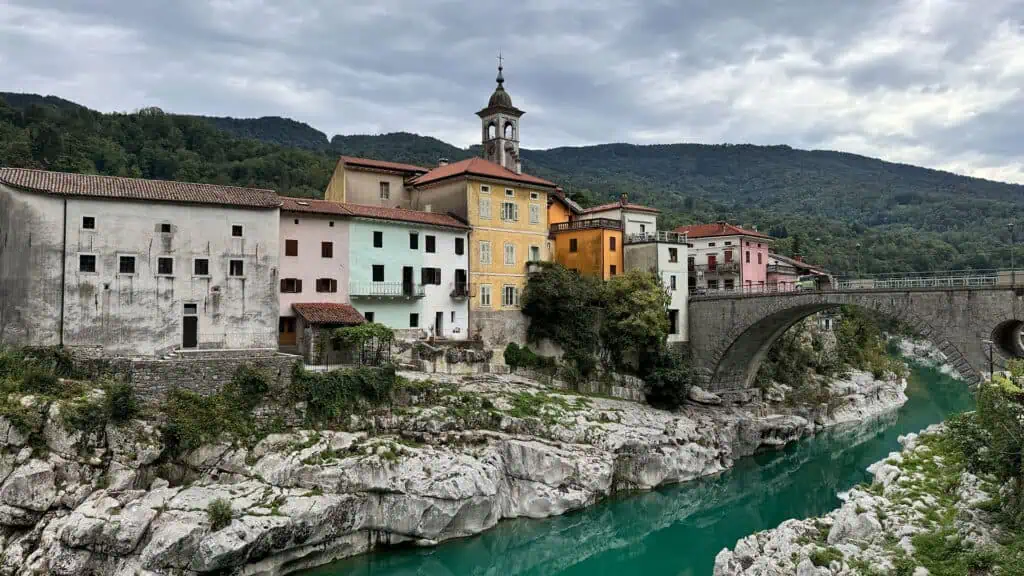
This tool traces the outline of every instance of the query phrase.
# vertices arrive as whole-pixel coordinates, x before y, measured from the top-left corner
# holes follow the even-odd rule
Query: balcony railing
[[[424,286],[421,284],[398,282],[375,282],[365,283],[351,283],[349,292],[351,298],[368,298],[373,297],[396,298],[421,298],[425,296]]]
[[[687,236],[676,232],[664,231],[655,231],[657,232],[636,233],[627,235],[624,241],[625,244],[643,243],[650,242],[681,244],[687,244]]]
[[[738,261],[731,261],[729,262],[718,262],[714,265],[706,264],[695,264],[690,270],[700,271],[707,273],[729,274],[738,273],[740,268]]]
[[[454,282],[450,284],[450,297],[453,299],[461,299],[469,297],[469,291],[470,287],[468,282]]]
[[[767,264],[767,273],[787,273],[796,274],[797,272],[796,267],[790,265],[784,264]]]
[[[551,233],[590,229],[603,229],[622,230],[622,221],[604,218],[595,218],[593,219],[580,219],[567,222],[557,223],[550,225],[549,229]]]

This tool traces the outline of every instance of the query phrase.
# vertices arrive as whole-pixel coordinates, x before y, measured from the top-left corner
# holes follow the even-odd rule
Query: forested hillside
[[[562,184],[566,191],[584,204],[605,201],[627,191],[632,199],[664,209],[663,226],[722,219],[767,231],[778,238],[777,249],[788,254],[797,235],[806,258],[838,271],[896,271],[1009,266],[1009,223],[1024,203],[1024,186],[985,181],[838,152],[796,150],[783,146],[673,144],[650,146],[609,144],[597,146],[523,151],[524,169]],[[477,154],[478,148],[462,149],[433,138],[404,133],[328,137],[311,126],[283,118],[236,119],[174,115],[152,108],[129,114],[103,114],[53,96],[0,93],[0,164],[70,171],[268,187],[286,195],[321,196],[339,153],[432,166],[442,157],[454,161]]]

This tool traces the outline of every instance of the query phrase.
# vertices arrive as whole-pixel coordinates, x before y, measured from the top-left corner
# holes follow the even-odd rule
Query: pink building
[[[688,264],[689,287],[693,290],[732,290],[743,289],[748,291],[765,290],[768,280],[767,269],[769,249],[773,239],[764,234],[720,221],[712,224],[701,224],[679,227],[674,231],[688,235],[690,246]]]

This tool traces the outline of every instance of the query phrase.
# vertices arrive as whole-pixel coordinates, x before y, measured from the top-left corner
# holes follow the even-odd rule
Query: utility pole
[[[1011,269],[1011,284],[1014,288],[1016,284],[1015,275],[1015,237],[1014,222],[1011,220],[1007,225],[1010,235],[1010,247]]]

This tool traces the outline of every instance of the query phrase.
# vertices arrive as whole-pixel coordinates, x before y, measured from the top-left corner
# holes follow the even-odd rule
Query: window
[[[514,266],[516,263],[516,256],[515,245],[511,243],[504,243],[504,266]]]
[[[322,258],[333,258],[333,242],[321,242],[321,252]]]
[[[455,238],[455,255],[463,255],[465,251],[465,240],[462,238]]]
[[[709,254],[707,257],[707,267],[709,271],[715,271],[717,268],[717,255]]]
[[[513,189],[510,189],[506,188],[505,191],[505,196],[508,197],[515,197],[515,193]]]
[[[529,204],[529,224],[539,224],[540,220],[540,204]]]
[[[730,241],[725,241],[724,244],[726,246],[731,246],[732,244],[732,242]]]
[[[615,276],[617,273],[617,269],[616,265],[610,265],[610,276]]]
[[[715,247],[716,245],[716,243],[714,242],[709,242],[708,245],[708,247]]]
[[[157,275],[163,275],[167,276],[173,274],[173,258],[167,257],[158,257],[158,266]]]
[[[337,280],[330,278],[320,278],[316,280],[316,292],[321,293],[337,293]]]
[[[329,221],[329,227],[334,227],[334,221]]]
[[[677,279],[676,275],[670,275],[670,290],[672,291],[676,291],[677,289]]]
[[[363,313],[364,318],[365,318],[368,323],[373,323],[374,321],[374,312],[372,312],[368,311]]]
[[[409,233],[409,248],[413,250],[418,250],[418,233]]]
[[[381,248],[383,245],[383,233],[380,231],[373,231],[373,246],[376,248]]]
[[[204,258],[198,258],[194,260],[194,276],[209,276],[209,260]]]
[[[756,247],[760,248],[761,247],[761,243],[757,243],[756,246]]]
[[[83,254],[79,256],[79,272],[96,273],[96,255],[87,255]]]
[[[518,288],[507,284],[503,289],[503,299],[502,303],[503,307],[519,307],[519,297]]]
[[[453,324],[456,320],[456,311],[452,310],[450,314],[450,320]]]
[[[232,236],[235,237],[242,237],[243,235],[243,226],[241,225],[232,225]]]
[[[479,200],[479,217],[482,219],[491,219],[491,202],[490,198],[485,198],[481,197]]]
[[[481,185],[480,190],[481,194],[490,194],[490,187],[487,185]]]
[[[95,229],[95,218],[90,216],[85,216],[82,220],[82,228],[91,230]]]
[[[294,224],[297,225],[299,224],[299,219],[294,219]]]
[[[569,252],[572,253],[576,253],[578,250],[578,240],[574,238],[573,238],[569,240]]]
[[[418,313],[411,313],[409,316],[409,328],[417,328],[419,324],[419,317]]]
[[[730,278],[723,280],[724,287],[726,290],[730,290],[734,289],[734,279]]]
[[[244,275],[244,265],[242,260],[230,260],[229,265],[229,275],[232,276],[239,276],[239,277]]]
[[[733,254],[732,250],[726,250],[724,253],[724,261],[728,263],[728,262],[732,262],[733,258]]]
[[[425,267],[421,269],[421,284],[426,285],[441,285],[441,268],[431,268]]]
[[[372,282],[384,282],[384,265],[372,265]]]
[[[673,263],[677,263],[678,261],[678,249],[676,248],[669,248],[669,262]]]
[[[379,184],[379,195],[380,199],[384,200],[389,199],[390,195],[390,183],[382,180]]]
[[[126,274],[130,275],[135,274],[135,256],[119,256],[119,274]]]
[[[436,237],[428,234],[425,238],[425,253],[436,253]]]
[[[678,320],[679,310],[669,310],[669,318],[670,326],[669,333],[674,334],[678,333]]]
[[[539,193],[535,192],[531,192],[530,195],[530,199],[533,200],[538,200],[539,198]]]
[[[757,255],[757,264],[762,264],[762,253],[759,252]]]
[[[644,224],[640,224],[640,230],[641,234],[645,233],[645,226]]]
[[[167,223],[163,223],[161,224],[160,225],[160,233],[165,233],[163,234],[171,233],[172,229],[171,224]]]
[[[617,238],[615,237],[610,237],[609,240],[609,250],[613,252],[617,250]]]
[[[689,255],[688,260],[688,270],[693,270],[695,266],[695,257]]]
[[[717,290],[718,288],[718,281],[717,279],[715,280],[708,280],[707,283],[707,289],[712,290]]]
[[[748,247],[752,244],[749,242],[750,241],[746,242],[746,246]]]
[[[491,243],[488,241],[480,241],[480,257],[479,255],[480,264],[492,264]]]
[[[501,216],[502,220],[509,222],[517,222],[519,218],[518,215],[518,205],[513,202],[502,202],[502,214]]]
[[[293,278],[282,278],[280,282],[280,293],[302,293],[302,280]]]
[[[750,252],[748,249],[745,254],[745,259],[746,263],[750,263]]]
[[[194,303],[190,303],[188,304],[184,304],[183,309],[184,315],[198,315],[198,305]],[[293,329],[294,332],[294,326]]]
[[[298,248],[298,241],[293,239],[286,239],[285,244],[285,256],[297,256]]]
[[[530,246],[530,262],[538,262],[541,260],[540,247],[538,246]]]
[[[487,284],[480,284],[480,307],[491,307],[491,285]]]

